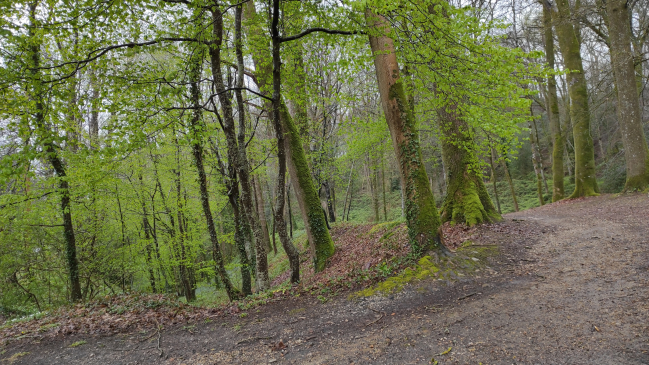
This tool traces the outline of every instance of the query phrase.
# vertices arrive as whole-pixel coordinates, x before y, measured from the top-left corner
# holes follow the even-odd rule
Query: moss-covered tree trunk
[[[385,159],[383,153],[381,153],[381,165],[382,195],[383,205],[384,221],[388,222],[387,221],[388,219],[387,212],[387,202],[386,191],[385,170],[385,166],[384,161]],[[431,188],[431,193],[432,191],[432,186]]]
[[[272,248],[271,243],[270,236],[268,228],[268,220],[266,216],[265,207],[265,202],[263,197],[263,193],[261,185],[259,182],[259,177],[253,175],[252,180],[258,218],[261,226],[264,243],[268,249],[267,251]],[[277,253],[275,248],[275,254]]]
[[[381,101],[391,136],[392,142],[400,169],[400,174],[405,200],[405,207],[408,230],[412,248],[415,253],[421,253],[428,249],[445,250],[438,233],[440,221],[432,192],[428,184],[428,179],[424,166],[413,112],[408,103],[400,74],[393,40],[389,37],[390,27],[385,18],[375,13],[368,6],[365,10],[365,16],[369,29],[369,36],[370,46],[374,56],[374,62]]]
[[[35,129],[35,135],[37,143],[41,144],[45,157],[54,170],[58,178],[58,193],[60,197],[60,212],[63,217],[63,233],[65,245],[65,258],[68,271],[68,277],[70,288],[70,298],[72,302],[83,300],[79,275],[79,265],[77,256],[76,239],[71,212],[71,199],[66,167],[58,152],[58,148],[55,144],[51,127],[47,124],[45,99],[44,95],[46,87],[42,79],[40,45],[37,34],[39,25],[36,18],[37,10],[37,2],[33,2],[30,6],[29,23],[28,55],[30,64],[29,75],[31,79],[28,87],[28,91],[34,104],[32,112]]]
[[[607,0],[606,5],[610,43],[610,51],[613,71],[617,88],[617,108],[618,122],[620,127],[624,149],[626,165],[626,178],[625,191],[645,190],[649,185],[649,150],[642,125],[642,115],[637,90],[634,65],[634,58],[631,48],[631,38],[630,19],[626,0]]]
[[[460,115],[457,105],[446,105],[437,110],[439,121],[443,135],[442,142],[442,151],[444,160],[447,167],[447,177],[448,183],[447,192],[442,209],[441,217],[443,222],[462,223],[472,226],[480,223],[497,221],[501,219],[500,215],[494,206],[484,184],[480,167],[475,153],[476,148],[472,133],[467,123]]]
[[[323,270],[329,257],[334,254],[334,245],[327,227],[317,190],[313,182],[299,132],[281,96],[280,90],[277,90],[278,95],[277,104],[273,106],[273,113],[277,112],[281,128],[283,152],[286,156],[286,163],[302,215],[316,272]],[[246,17],[250,22],[249,31],[252,45],[255,50],[252,55],[256,71],[256,80],[262,93],[266,95],[276,92],[274,88],[281,85],[280,72],[281,62],[279,51],[279,35],[274,36],[278,49],[273,51],[271,58],[266,46],[258,43],[265,39],[257,25],[253,24],[256,18],[256,14],[253,1],[246,5]],[[283,185],[280,192],[284,192]]]
[[[571,104],[570,111],[575,151],[575,189],[570,198],[598,195],[599,191],[596,179],[593,141],[590,131],[590,118],[587,85],[583,68],[579,42],[576,32],[572,23],[570,5],[568,0],[557,0],[558,15],[556,24],[556,28],[560,47],[564,60],[564,67],[571,71],[566,76]]]
[[[220,280],[224,285],[227,294],[230,300],[236,299],[240,294],[232,285],[227,273],[221,251],[216,230],[209,203],[209,198],[207,177],[204,166],[204,154],[203,145],[204,137],[202,134],[203,127],[201,124],[202,111],[200,101],[200,91],[199,84],[202,71],[203,53],[198,49],[190,61],[189,69],[190,83],[190,96],[193,108],[189,124],[191,136],[191,144],[194,163],[197,170],[201,204],[206,222],[208,232],[213,250],[213,255],[216,267],[215,268]],[[245,281],[247,270],[247,259],[241,262],[246,264],[246,272],[242,272],[242,280]],[[248,281],[247,288],[249,295],[250,287],[250,277],[248,273]]]
[[[334,254],[334,246],[326,222],[325,214],[320,202],[319,196],[311,175],[299,133],[285,105],[281,104],[280,117],[285,134],[285,143],[287,158],[287,164],[297,202],[302,216],[310,246],[312,258],[317,272],[324,269],[327,259]]]
[[[235,51],[237,62],[237,71],[236,84],[237,88],[235,91],[238,120],[238,126],[237,143],[238,149],[237,172],[240,177],[242,192],[242,202],[246,216],[254,235],[255,251],[257,291],[263,291],[269,289],[270,285],[267,257],[267,244],[264,238],[262,228],[254,209],[252,181],[250,174],[251,169],[247,154],[246,145],[246,130],[244,100],[243,96],[244,78],[244,67],[242,33],[242,16],[243,10],[241,4],[236,6],[235,17]]]
[[[237,60],[241,65],[237,74],[237,83],[240,88],[236,91],[239,122],[239,137],[236,133],[232,102],[226,90],[221,69],[221,48],[223,40],[223,15],[217,1],[212,10],[212,25],[214,42],[210,46],[209,50],[211,62],[214,88],[217,93],[223,115],[222,125],[226,140],[229,164],[235,167],[241,186],[241,202],[244,219],[244,223],[252,230],[251,240],[254,245],[257,290],[262,291],[268,289],[270,285],[266,252],[260,226],[253,211],[252,192],[249,173],[250,168],[245,149],[245,130],[245,119],[241,89],[243,82],[243,58],[241,50],[241,9],[237,7],[236,23],[238,26],[236,46]]]

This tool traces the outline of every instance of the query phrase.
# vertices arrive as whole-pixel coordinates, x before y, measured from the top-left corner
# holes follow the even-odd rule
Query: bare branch
[[[314,27],[316,28],[311,28],[304,31],[298,34],[292,36],[279,38],[279,43],[287,42],[299,39],[311,33],[316,32],[321,32],[329,34],[350,35],[363,34],[367,34],[363,31],[352,31],[334,30],[318,27]]]

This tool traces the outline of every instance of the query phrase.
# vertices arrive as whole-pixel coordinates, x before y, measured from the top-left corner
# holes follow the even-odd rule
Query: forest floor
[[[399,293],[349,300],[345,294],[324,302],[312,296],[293,297],[250,310],[247,315],[229,315],[210,321],[203,320],[143,331],[106,336],[70,335],[44,339],[26,339],[7,343],[0,364],[253,364],[279,363],[306,364],[649,364],[649,198],[645,193],[620,196],[608,195],[562,202],[507,215],[502,223],[483,226],[472,233],[473,245],[498,245],[499,251],[480,272],[450,280],[427,279],[408,285]]]

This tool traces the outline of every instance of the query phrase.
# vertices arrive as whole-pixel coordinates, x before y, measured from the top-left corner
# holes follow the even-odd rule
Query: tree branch
[[[298,34],[292,36],[286,37],[279,37],[279,43],[287,42],[299,39],[311,33],[316,32],[321,32],[329,34],[350,35],[363,34],[367,34],[363,31],[352,31],[334,30],[318,27],[310,28]]]

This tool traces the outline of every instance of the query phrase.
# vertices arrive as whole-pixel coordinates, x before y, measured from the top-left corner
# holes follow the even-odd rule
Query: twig
[[[157,348],[160,352],[159,357],[162,357],[164,352],[160,347],[160,338],[161,336],[159,331],[158,330],[157,347]]]
[[[457,299],[459,301],[466,299],[473,296],[480,293],[474,292],[472,292],[474,293],[471,293]]]
[[[157,342],[156,346],[157,348],[160,352],[159,357],[162,357],[164,352],[160,347],[160,340],[161,336],[160,329],[161,327],[157,319],[157,318],[154,317],[155,321],[156,321],[158,330],[157,333],[158,337],[157,338]]]
[[[385,312],[381,312],[374,309],[370,307],[367,308],[377,313],[379,313],[382,315],[379,318],[365,325],[368,326],[369,326],[377,322],[383,318],[386,314]]]
[[[159,328],[157,328],[157,330],[152,334],[146,338],[139,341],[140,343],[148,340],[154,336],[159,332]]]

